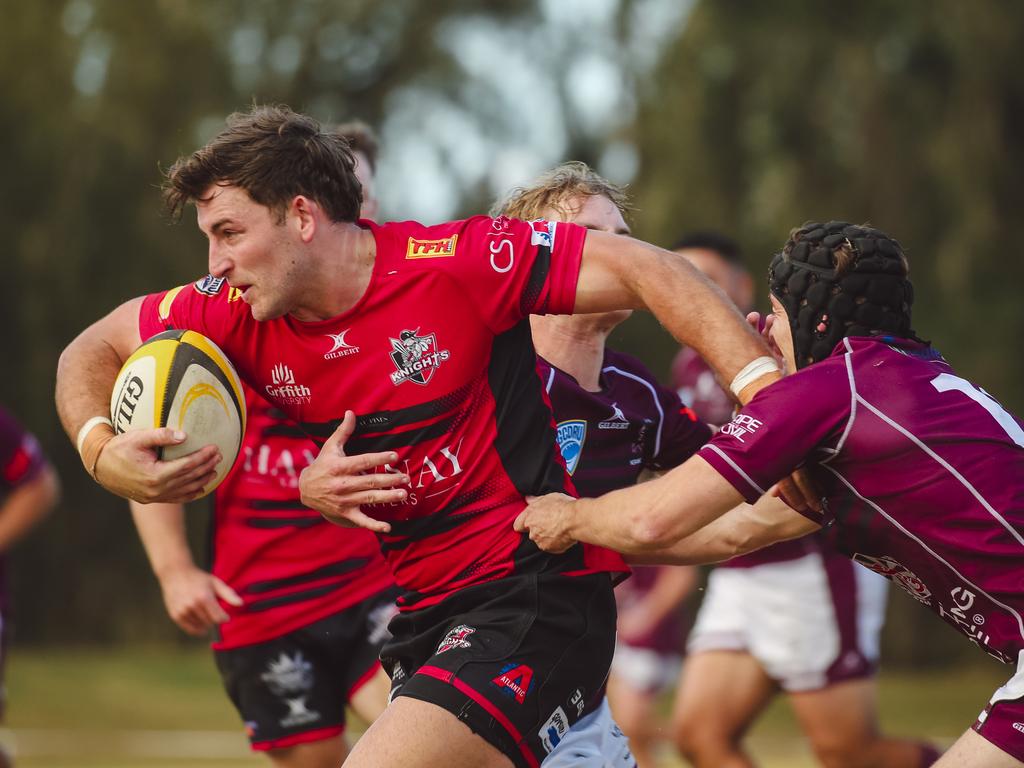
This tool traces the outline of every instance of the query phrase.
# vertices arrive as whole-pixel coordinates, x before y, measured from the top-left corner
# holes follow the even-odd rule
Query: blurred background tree
[[[172,227],[160,210],[159,171],[215,134],[227,113],[257,102],[283,102],[328,122],[362,118],[379,128],[383,145],[379,181],[385,217],[438,221],[483,211],[508,188],[565,159],[583,159],[617,182],[630,183],[639,206],[633,222],[637,236],[666,245],[691,228],[719,228],[740,240],[757,277],[792,226],[814,218],[868,221],[896,235],[908,249],[919,294],[915,327],[965,372],[1018,413],[1024,411],[1018,336],[1024,328],[1024,311],[1016,297],[1024,272],[1010,231],[1022,199],[1015,180],[1024,144],[1024,7],[992,0],[868,0],[858,3],[637,0],[390,0],[223,0],[214,4],[196,0],[43,0],[6,4],[0,42],[0,229],[4,250],[0,305],[8,353],[0,396],[45,442],[65,478],[66,498],[59,513],[16,553],[16,600],[21,642],[50,643],[178,639],[167,618],[123,503],[98,490],[86,477],[52,410],[52,381],[58,352],[84,326],[124,299],[195,279],[205,270],[205,244],[191,222]],[[920,643],[936,624],[923,610],[899,611],[888,640],[898,658],[920,661],[968,651],[961,642]],[[650,318],[639,317],[617,333],[618,342],[664,372],[675,347]]]

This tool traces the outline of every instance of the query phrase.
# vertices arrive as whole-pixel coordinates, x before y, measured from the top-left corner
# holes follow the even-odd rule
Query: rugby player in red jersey
[[[744,753],[743,740],[751,725],[779,690],[784,691],[819,761],[830,768],[865,765],[918,767],[932,763],[939,754],[932,745],[884,737],[878,725],[876,672],[880,632],[884,622],[887,580],[843,556],[823,535],[811,535],[769,546],[723,562],[711,573],[687,648],[688,656],[673,710],[673,731],[678,748],[698,768],[752,765],[750,757]],[[715,232],[694,232],[672,247],[720,286],[742,311],[753,307],[754,285],[734,240]],[[673,363],[673,381],[685,403],[708,422],[721,426],[732,419],[733,403],[702,359],[689,348],[682,348]]]
[[[99,484],[120,495],[145,502],[188,500],[210,480],[219,452],[210,445],[176,461],[158,462],[154,448],[182,439],[170,429],[115,434],[102,420],[117,371],[141,340],[169,326],[202,332],[222,347],[247,383],[275,404],[322,445],[300,479],[302,501],[330,518],[372,528],[398,585],[405,590],[382,659],[394,682],[393,701],[352,750],[348,765],[536,766],[578,721],[600,704],[614,640],[613,580],[627,570],[619,555],[587,545],[557,556],[545,553],[510,527],[528,496],[571,488],[557,449],[529,335],[529,314],[587,312],[646,306],[682,341],[698,348],[744,401],[779,375],[764,343],[714,287],[683,259],[645,243],[568,224],[481,217],[429,227],[412,222],[383,225],[358,220],[360,192],[347,146],[312,120],[283,108],[258,107],[230,118],[225,131],[169,171],[166,196],[173,211],[195,202],[200,229],[209,237],[209,279],[127,302],[87,329],[65,349],[58,368],[57,403],[67,432],[81,437],[83,463]],[[339,333],[355,353],[325,360]]]
[[[212,547],[210,573],[197,566],[187,542],[183,504],[131,504],[134,520],[161,588],[169,615],[188,634],[203,635],[216,627],[217,635],[212,645],[224,686],[245,725],[252,746],[282,768],[337,768],[348,754],[344,736],[346,705],[368,724],[386,707],[390,681],[377,660],[398,593],[372,533],[335,527],[300,502],[297,479],[316,454],[317,446],[276,408],[246,386],[247,428],[238,463],[216,491],[210,539]],[[347,123],[334,130],[349,141],[362,194],[361,218],[374,219],[378,208],[373,179],[377,158],[377,139],[364,123]],[[353,352],[341,335],[324,358],[344,357]]]
[[[7,570],[7,554],[12,546],[53,509],[59,499],[59,485],[55,471],[47,460],[35,438],[23,428],[13,416],[0,407],[0,721],[6,707],[6,690],[2,682],[10,631],[10,598]],[[0,745],[0,768],[8,768],[13,765],[13,760],[6,750]]]
[[[774,313],[769,331],[793,373],[760,392],[696,456],[658,480],[589,501],[553,496],[538,501],[516,521],[547,551],[560,551],[578,541],[591,542],[658,561],[703,562],[718,560],[831,526],[838,546],[851,558],[892,580],[991,655],[1018,668],[1007,684],[996,691],[977,721],[935,765],[1007,768],[1024,764],[1024,594],[1020,581],[1024,534],[1024,426],[989,395],[957,374],[933,347],[915,337],[910,321],[912,294],[906,259],[898,243],[879,230],[829,221],[796,229],[770,266],[769,283]],[[779,478],[804,463],[823,493],[823,514],[798,514],[768,492]]]
[[[712,431],[681,406],[678,395],[662,386],[639,360],[606,347],[607,336],[632,313],[629,309],[610,312],[563,316],[531,316],[530,323],[545,389],[550,398],[560,450],[579,496],[594,496],[636,483],[643,472],[664,470],[679,465],[709,439]],[[679,606],[696,583],[692,566],[641,566],[615,590],[619,614],[616,647],[607,689],[613,717],[627,737],[639,768],[655,765],[652,749],[661,729],[655,706],[658,692],[677,678],[686,626]],[[630,235],[625,215],[630,207],[625,193],[581,163],[569,162],[549,171],[528,186],[516,190],[493,213],[526,220],[569,221],[593,230]]]

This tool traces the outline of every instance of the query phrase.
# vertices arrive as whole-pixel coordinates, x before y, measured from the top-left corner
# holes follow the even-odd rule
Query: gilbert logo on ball
[[[160,459],[173,460],[211,444],[217,445],[222,455],[214,481],[203,490],[208,494],[222,481],[237,458],[245,428],[246,410],[241,383],[232,364],[216,344],[201,334],[192,331],[172,330],[154,336],[138,348],[126,361],[115,382],[111,402],[111,417],[116,432],[167,427],[183,431],[187,437],[182,444],[164,447]]]

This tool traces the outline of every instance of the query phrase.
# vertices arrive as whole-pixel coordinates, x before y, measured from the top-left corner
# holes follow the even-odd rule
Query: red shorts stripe
[[[495,706],[478,692],[457,678],[447,670],[432,666],[423,666],[418,669],[416,674],[423,674],[452,685],[479,705],[501,724],[517,744],[528,764],[539,768],[539,762],[524,742],[521,734],[511,721]]]

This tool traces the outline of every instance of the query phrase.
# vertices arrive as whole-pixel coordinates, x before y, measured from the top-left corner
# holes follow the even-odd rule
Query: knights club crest
[[[584,420],[569,420],[558,423],[556,427],[556,437],[559,448],[570,476],[574,474],[579,462],[586,437],[588,423]]]
[[[420,336],[418,328],[414,330],[402,330],[398,339],[390,338],[392,349],[390,356],[397,370],[389,375],[395,387],[409,380],[420,385],[427,385],[439,365],[450,358],[450,350],[439,350],[435,334],[431,333]]]

